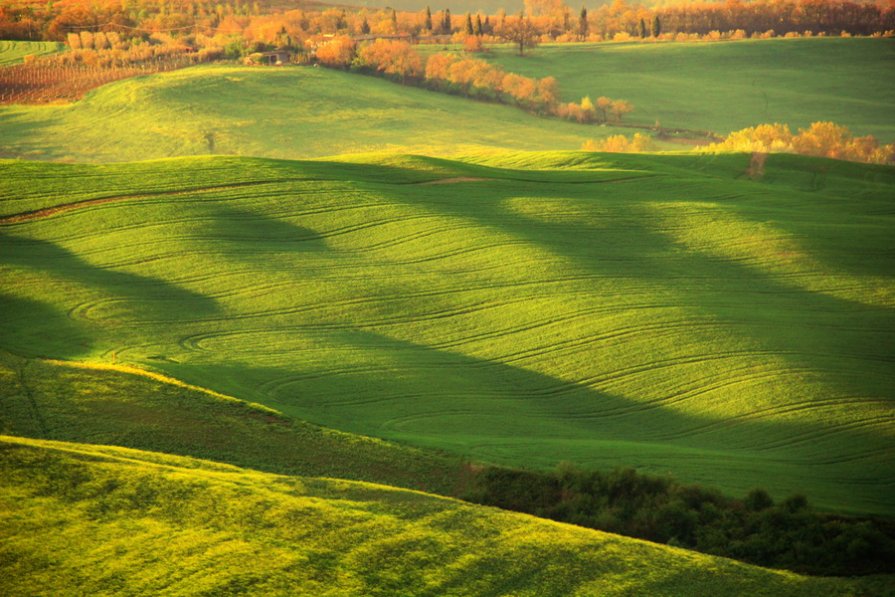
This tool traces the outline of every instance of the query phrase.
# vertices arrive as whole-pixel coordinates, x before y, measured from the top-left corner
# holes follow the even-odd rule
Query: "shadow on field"
[[[210,225],[202,229],[201,234],[203,240],[228,257],[253,261],[266,261],[272,254],[328,250],[324,240],[316,231],[284,220],[278,219],[256,212],[221,205],[214,208],[214,219]]]
[[[734,201],[723,206],[745,220],[760,223],[773,219],[774,226],[799,239],[799,243],[832,272],[844,272],[851,275],[890,277],[895,270],[895,236],[892,225],[895,208],[892,191],[895,186],[895,167],[783,154],[771,154],[767,161],[767,172],[761,183],[768,195],[757,210],[754,205]]]
[[[744,192],[743,201],[736,201],[738,187],[754,183],[708,178],[677,186],[659,179],[611,183],[563,185],[495,181],[466,184],[461,193],[436,187],[415,188],[411,194],[399,186],[388,192],[391,197],[450,215],[459,215],[566,258],[575,268],[608,279],[634,279],[650,285],[666,297],[670,296],[680,307],[739,324],[736,329],[749,335],[767,349],[785,355],[796,368],[815,368],[819,359],[865,359],[869,362],[890,364],[895,351],[895,313],[891,309],[862,304],[785,283],[787,279],[737,261],[683,247],[661,229],[668,224],[651,218],[653,203],[713,201],[724,198],[724,206],[749,203]],[[614,225],[598,227],[566,220],[555,223],[518,214],[508,207],[508,201],[521,199],[536,202],[545,199],[612,209]],[[891,373],[884,376],[885,385],[867,387],[878,379],[839,376],[842,394],[853,396],[888,394],[895,380]],[[810,224],[804,229],[791,225],[800,239],[810,233]],[[891,275],[886,263],[879,263],[875,275]],[[750,214],[753,219],[762,217],[762,211]],[[693,195],[701,190],[703,197]]]
[[[21,354],[46,354],[51,353],[58,358],[75,358],[80,355],[89,353],[93,346],[93,339],[84,325],[67,317],[64,312],[44,303],[12,296],[0,293],[0,345]]]
[[[368,331],[348,328],[317,333],[315,342],[328,348],[329,360],[314,367],[265,367],[206,362],[199,366],[158,363],[159,367],[179,378],[263,403],[294,417],[341,430],[432,447],[450,448],[485,460],[507,449],[510,459],[497,461],[518,463],[525,452],[530,465],[550,466],[564,459],[605,468],[636,465],[660,474],[673,469],[683,481],[740,485],[743,492],[761,484],[779,498],[799,492],[808,493],[813,501],[833,507],[891,513],[890,487],[895,481],[895,471],[884,469],[892,454],[890,442],[871,428],[829,428],[810,419],[770,422],[758,418],[722,419],[685,413],[660,403],[647,404],[495,360],[485,360]],[[822,487],[847,487],[852,501],[846,506]],[[683,437],[658,437],[664,433]],[[685,436],[696,429],[695,438]]]
[[[444,368],[458,372],[442,397],[441,373],[429,377],[429,386],[444,410],[422,412],[411,402],[421,395],[401,386],[425,364],[410,361],[400,368],[402,376],[386,376],[385,369],[356,382],[358,394],[405,396],[390,412],[403,412],[382,425],[388,436],[469,432],[472,437],[493,428],[523,401],[536,430],[513,423],[505,430],[508,435],[548,435],[552,432],[539,417],[561,402],[584,406],[594,415],[577,422],[583,433],[591,432],[601,437],[667,441],[716,450],[739,449],[796,462],[798,458],[821,466],[816,474],[829,475],[832,465],[856,480],[870,469],[847,471],[849,462],[883,461],[894,454],[881,429],[887,424],[874,414],[890,396],[895,380],[891,367],[895,346],[895,314],[891,309],[868,305],[809,290],[783,276],[747,263],[683,247],[661,228],[668,224],[650,219],[651,204],[675,202],[723,202],[749,214],[755,183],[699,174],[687,180],[639,180],[592,184],[568,184],[503,181],[466,183],[461,191],[443,187],[375,187],[376,192],[447,215],[464,217],[567,259],[574,268],[610,280],[634,280],[696,317],[731,323],[730,347],[741,341],[786,363],[782,371],[810,382],[800,394],[786,389],[779,402],[791,415],[779,418],[773,410],[751,416],[749,407],[739,409],[745,416],[720,419],[685,416],[663,404],[661,398],[648,407],[583,389],[565,390],[562,402],[551,398],[545,388],[565,383],[503,365],[466,361],[455,355],[441,356]],[[609,207],[622,225],[597,227],[582,223],[539,220],[512,211],[507,204],[518,199],[564,201]],[[515,400],[497,400],[483,411],[471,402],[464,409],[462,396],[505,395],[509,388],[520,388]],[[855,402],[855,420],[847,421],[836,413],[837,424],[824,423],[824,409],[841,400],[840,407]],[[360,423],[354,429],[365,429],[381,404],[367,410],[362,401],[349,405]],[[880,485],[854,491],[872,493],[894,481],[891,467],[874,481]],[[782,211],[804,209],[801,196],[789,197],[779,206]],[[798,237],[810,236],[811,226],[789,225]],[[426,348],[390,347],[389,352],[410,354]],[[768,207],[765,203],[750,214],[759,222]],[[348,372],[334,383],[348,384],[357,373]],[[860,414],[864,404],[876,404],[875,411]],[[420,378],[412,385],[423,389],[427,384]],[[688,332],[681,331],[681,343],[688,342]],[[487,370],[485,378],[469,372]],[[830,219],[842,218],[842,213],[834,211]],[[814,415],[796,415],[802,408]],[[799,221],[799,215],[789,214],[790,221]],[[350,391],[346,384],[335,395]],[[650,432],[662,428],[661,438]],[[735,402],[735,388],[727,392]],[[812,270],[797,275],[819,275]],[[311,409],[302,415],[320,415]]]
[[[0,254],[5,264],[45,273],[95,290],[125,302],[128,317],[144,321],[158,319],[168,322],[188,321],[198,317],[216,312],[217,308],[214,300],[159,279],[98,267],[89,263],[73,253],[52,242],[12,236],[0,233]]]

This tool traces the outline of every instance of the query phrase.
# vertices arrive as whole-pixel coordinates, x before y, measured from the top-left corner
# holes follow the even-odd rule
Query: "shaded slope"
[[[893,336],[892,169],[773,155],[761,183],[743,178],[748,157],[616,156],[555,153],[475,156],[464,162],[393,156],[296,163],[222,158],[127,165],[89,170],[97,189],[121,195],[170,181],[180,164],[185,175],[198,171],[203,190],[98,205],[4,226],[0,244],[4,295],[0,327],[5,348],[24,354],[138,364],[329,427],[430,446],[501,463],[549,467],[564,459],[595,467],[634,466],[742,494],[761,485],[778,497],[804,491],[819,507],[856,512],[893,513],[892,340]],[[21,185],[22,207],[46,206],[63,173],[91,167],[7,163],[4,167]],[[408,184],[445,178],[486,179],[437,185]]]
[[[167,380],[154,379],[121,366],[25,359],[0,351],[0,433],[36,438],[113,445],[208,459],[270,472],[355,479],[449,495],[462,488],[463,469],[460,460],[378,440],[317,427],[285,416],[275,411]]]
[[[4,437],[0,438],[0,523],[7,532],[0,553],[5,570],[0,584],[7,595],[108,593],[147,594],[253,594],[376,595],[399,594],[525,595],[720,594],[783,595],[848,594],[861,589],[883,591],[887,578],[854,581],[810,578],[748,566],[734,562],[426,495],[355,482],[270,475],[213,463],[125,449]]]

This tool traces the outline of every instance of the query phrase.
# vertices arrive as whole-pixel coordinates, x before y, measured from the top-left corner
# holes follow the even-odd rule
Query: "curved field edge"
[[[448,495],[456,494],[462,488],[466,468],[457,458],[375,439],[318,427],[286,416],[267,407],[249,403],[143,369],[111,364],[24,358],[0,350],[0,433],[25,437],[112,445],[207,459],[275,473],[334,477],[360,480]]]
[[[0,436],[0,519],[6,537],[0,549],[4,594],[116,594],[285,593],[380,595],[390,594],[525,595],[680,595],[752,594],[757,595],[875,594],[890,586],[888,577],[853,580],[811,578],[749,566],[730,561],[423,494],[363,483],[319,478],[277,476],[204,461],[126,449]]]
[[[498,47],[482,56],[509,71],[532,77],[555,76],[565,101],[579,101],[584,95],[623,98],[632,102],[635,109],[624,120],[651,128],[658,122],[662,127],[696,129],[722,134],[766,122],[788,123],[794,130],[816,121],[834,121],[861,135],[872,134],[885,143],[895,141],[895,131],[890,114],[895,98],[895,87],[889,74],[895,54],[895,42],[891,39],[817,37],[798,39],[745,40],[732,42],[555,44],[543,46],[521,59],[510,47]],[[824,64],[825,76],[820,78],[801,66],[812,63]]]
[[[0,106],[0,157],[87,162],[122,162],[142,159],[211,154],[223,154],[295,159],[384,150],[443,155],[481,148],[528,150],[579,149],[586,140],[620,131],[612,128],[599,128],[542,118],[509,106],[478,102],[346,72],[305,67],[263,68],[227,65],[203,65],[156,75],[136,77],[104,85],[73,104],[57,106]]]
[[[891,199],[893,169],[772,155],[763,181],[743,179],[749,156],[610,156],[582,153],[479,154],[464,163],[413,156],[378,155],[305,162],[202,157],[106,167],[6,162],[7,192],[19,198],[7,213],[68,203],[64,182],[75,182],[85,200],[104,192],[123,199],[3,226],[4,346],[19,353],[137,364],[333,428],[442,449],[501,464],[552,468],[561,459],[600,469],[629,466],[719,488],[735,496],[762,485],[778,498],[802,491],[824,510],[891,512],[891,253]],[[136,186],[155,191],[156,196],[128,198]],[[190,176],[196,187],[175,191]],[[449,179],[453,184],[414,184]]]

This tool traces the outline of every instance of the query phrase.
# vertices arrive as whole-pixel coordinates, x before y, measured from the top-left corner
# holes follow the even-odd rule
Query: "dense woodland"
[[[0,39],[65,41],[69,33],[82,31],[107,32],[148,40],[153,33],[170,33],[196,42],[200,36],[214,37],[220,46],[289,43],[299,48],[309,37],[322,34],[369,35],[407,35],[419,38],[454,35],[506,36],[512,19],[503,12],[490,15],[478,14],[454,15],[435,6],[418,12],[317,7],[291,10],[274,9],[266,2],[234,0],[104,0],[96,1],[67,0],[44,2],[21,0],[0,4]],[[855,2],[847,0],[809,0],[787,1],[766,0],[688,3],[656,8],[618,0],[591,10],[568,6],[560,0],[526,0],[526,27],[530,35],[540,41],[597,41],[630,37],[672,39],[681,34],[709,35],[740,31],[743,36],[800,34],[823,35],[862,35],[881,34],[895,30],[895,6],[890,2]]]
[[[639,474],[632,469],[619,469],[608,473],[585,471],[564,463],[551,473],[492,468],[480,471],[466,496],[467,500],[579,525],[675,545],[762,565],[818,575],[844,575],[889,573],[895,558],[895,525],[883,521],[830,515],[814,511],[804,495],[793,495],[777,503],[762,489],[754,489],[742,499],[732,499],[712,490],[694,485],[683,485],[671,479]]]

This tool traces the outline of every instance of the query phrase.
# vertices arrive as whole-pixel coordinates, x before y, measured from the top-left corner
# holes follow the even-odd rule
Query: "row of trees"
[[[830,122],[814,122],[806,129],[800,129],[795,135],[787,124],[763,124],[731,133],[724,141],[706,147],[705,151],[726,151],[764,153],[790,153],[862,162],[883,164],[895,162],[895,144],[881,145],[872,135],[856,136],[846,127]]]
[[[241,2],[237,0],[187,0],[180,2],[157,0],[123,0],[119,2],[43,2],[34,0],[0,4],[0,39],[64,40],[69,33],[85,30],[137,35],[165,32],[208,35],[242,35],[249,41],[273,43],[276,33],[285,28],[294,41],[318,34],[373,35],[407,34],[418,37],[445,35],[499,36],[514,19],[504,13],[453,15],[447,9],[432,13],[431,7],[419,12],[362,9],[282,10],[268,7],[277,3]],[[693,2],[657,8],[616,0],[590,11],[573,9],[559,0],[526,0],[526,24],[538,40],[570,41],[612,39],[620,33],[635,38],[674,38],[679,33],[705,35],[713,31],[743,31],[748,35],[774,30],[778,35],[807,31],[839,35],[841,31],[862,35],[895,30],[895,5],[883,0],[864,2],[853,0],[726,0],[722,2]]]
[[[616,153],[637,153],[651,151],[655,148],[652,138],[647,135],[640,133],[636,133],[630,138],[624,135],[612,135],[603,139],[595,140],[589,140],[582,144],[582,149],[586,151],[590,151]]]
[[[641,475],[630,469],[609,472],[583,471],[565,464],[553,472],[544,473],[487,467],[477,474],[464,498],[475,502],[593,528],[632,536],[734,558],[764,566],[786,568],[804,573],[823,575],[852,575],[890,572],[891,562],[895,560],[895,525],[874,520],[826,515],[812,511],[805,496],[794,495],[777,504],[765,490],[752,490],[742,499],[732,499],[707,488],[683,485],[670,479]]]
[[[589,96],[585,96],[580,103],[571,102],[557,105],[554,112],[558,117],[582,123],[602,123],[609,122],[612,118],[616,123],[621,122],[623,115],[633,111],[633,105],[625,100],[617,100],[601,95],[594,103]]]
[[[721,141],[700,148],[705,152],[740,152],[753,154],[753,160],[749,170],[750,176],[759,177],[763,172],[765,157],[768,153],[788,153],[868,163],[883,164],[895,164],[895,144],[881,144],[873,135],[855,136],[847,127],[831,122],[816,122],[794,134],[787,124],[762,124],[733,132]],[[589,151],[635,153],[653,150],[653,142],[648,136],[638,133],[630,138],[623,135],[616,135],[600,140],[585,142],[581,149]]]
[[[584,123],[593,122],[605,122],[612,118],[618,121],[633,108],[629,102],[599,96],[595,105],[587,96],[579,103],[560,103],[557,80],[553,76],[537,79],[506,71],[486,61],[454,53],[437,53],[425,58],[408,42],[401,40],[378,39],[360,46],[348,35],[323,40],[316,46],[315,55],[318,62],[328,67],[345,68],[386,76],[403,84],[412,83],[435,90],[483,100],[511,104],[539,114],[550,114]]]

